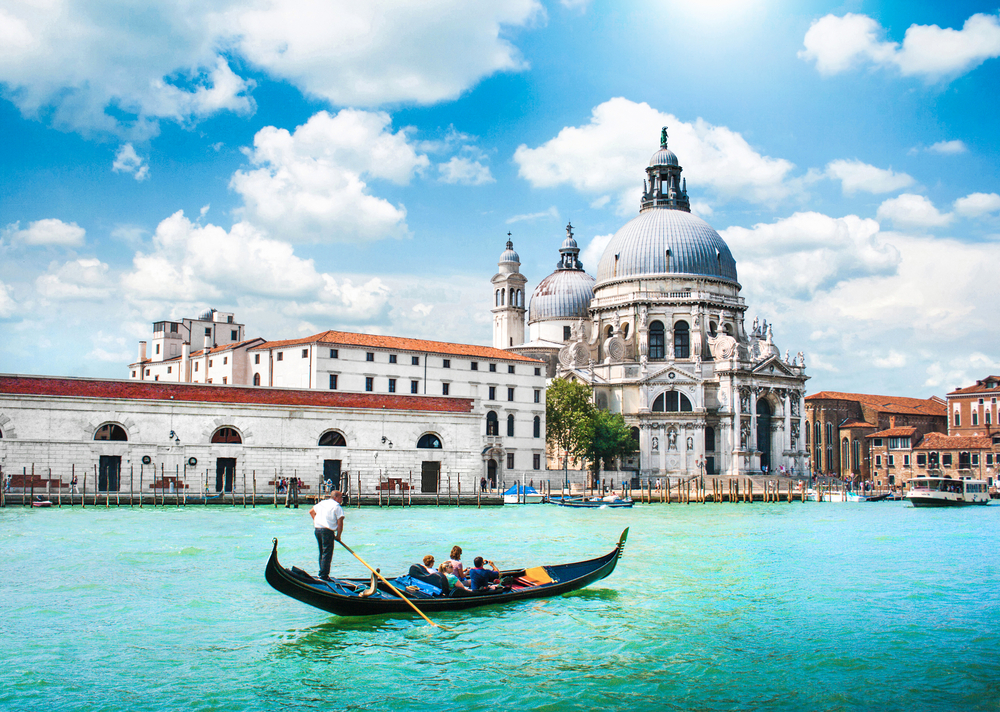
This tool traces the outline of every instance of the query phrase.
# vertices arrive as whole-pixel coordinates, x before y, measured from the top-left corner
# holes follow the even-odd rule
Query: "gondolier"
[[[342,506],[342,493],[334,490],[327,499],[322,500],[312,507],[309,512],[314,522],[314,530],[319,550],[319,578],[323,580],[330,580],[329,574],[335,541],[340,539],[343,531],[344,521],[344,512]]]

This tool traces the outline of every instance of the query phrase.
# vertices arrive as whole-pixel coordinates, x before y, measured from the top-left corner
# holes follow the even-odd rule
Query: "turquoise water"
[[[340,619],[281,596],[264,582],[263,570],[272,537],[279,537],[281,562],[315,571],[315,544],[307,509],[188,508],[0,510],[0,603],[5,627],[0,708],[16,710],[135,710],[426,709],[679,709],[999,709],[1000,705],[1000,561],[1000,506],[958,510],[914,509],[906,504],[645,505],[629,510],[569,510],[555,507],[348,509],[344,538],[364,559],[388,572],[401,571],[426,552],[441,560],[457,542],[469,560],[479,552],[504,565],[569,562],[607,552],[625,526],[632,527],[625,556],[609,580],[562,598],[434,616],[452,631],[437,630],[414,618]],[[334,575],[363,576],[362,566],[339,548],[334,557]]]

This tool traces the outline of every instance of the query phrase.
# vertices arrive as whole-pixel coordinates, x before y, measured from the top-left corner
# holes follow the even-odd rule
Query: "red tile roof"
[[[963,449],[967,450],[978,449],[991,449],[992,441],[990,437],[974,436],[951,436],[941,433],[931,432],[925,434],[922,440],[914,449],[925,450]]]
[[[0,375],[0,394],[110,399],[196,402],[234,404],[287,406],[309,406],[337,408],[379,409],[465,413],[472,412],[473,400],[468,398],[410,395],[355,393],[321,390],[270,388],[224,385],[187,384],[146,381],[119,381],[77,378],[10,375]]]
[[[912,437],[918,430],[914,427],[896,427],[877,432],[866,436],[870,438],[877,437]]]
[[[957,389],[949,393],[948,396],[955,395],[978,393],[1000,393],[1000,385],[995,385],[1000,383],[1000,376],[990,376],[981,380],[977,380],[975,385]],[[990,383],[994,383],[993,387],[988,386]]]
[[[828,400],[838,400],[857,401],[879,412],[906,414],[915,414],[939,416],[947,417],[947,405],[945,401],[937,397],[926,399],[892,396],[823,391],[805,397],[805,401]]]
[[[841,424],[839,427],[842,428],[872,428],[877,427],[872,424],[865,421],[855,420],[851,420]]]
[[[483,359],[537,363],[541,362],[514,352],[490,347],[415,339],[409,338],[334,331],[333,330],[298,339],[270,341],[250,349],[257,350],[279,348],[305,344],[318,344],[338,346],[357,346],[379,349],[441,354]]]

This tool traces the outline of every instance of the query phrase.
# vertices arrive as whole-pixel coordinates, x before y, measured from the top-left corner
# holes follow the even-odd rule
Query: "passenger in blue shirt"
[[[474,567],[468,570],[470,584],[473,591],[489,588],[493,581],[498,581],[500,577],[500,572],[493,561],[486,562],[481,555],[474,558]],[[491,571],[484,568],[484,563],[487,563],[494,569]]]

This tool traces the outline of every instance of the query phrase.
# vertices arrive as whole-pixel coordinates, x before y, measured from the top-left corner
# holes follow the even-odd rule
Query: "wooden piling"
[[[255,508],[256,504],[256,485],[255,468],[252,472],[252,483],[253,493],[252,508]]]
[[[456,474],[457,495],[456,506],[461,506],[461,489],[460,474]]]

